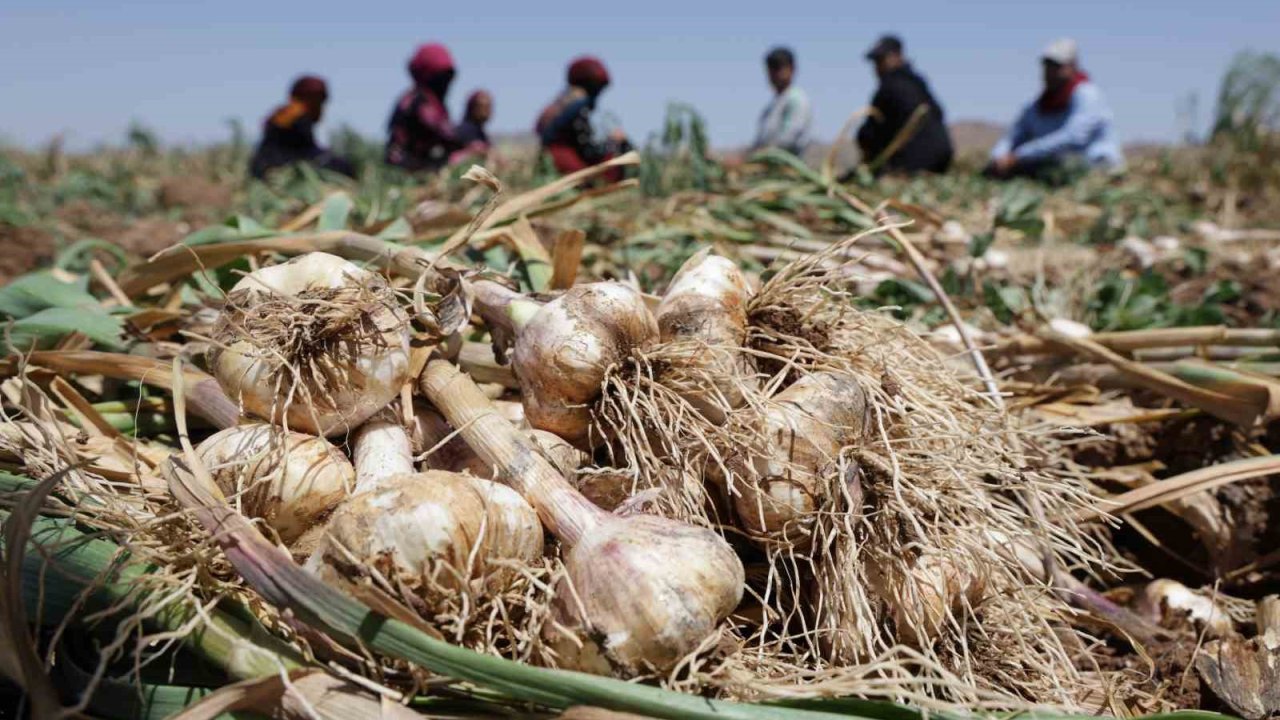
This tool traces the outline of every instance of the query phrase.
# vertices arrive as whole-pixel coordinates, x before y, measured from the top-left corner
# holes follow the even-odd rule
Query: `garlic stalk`
[[[221,430],[203,441],[197,448],[197,453],[222,491],[229,497],[236,497],[246,515],[262,519],[277,532],[283,543],[290,544],[321,520],[351,492],[355,474],[351,464],[340,451],[323,438],[287,431],[267,423],[254,422]]]
[[[356,472],[356,493],[334,511],[322,541],[306,563],[308,568],[319,572],[327,563],[340,568],[352,560],[389,570],[402,582],[422,587],[428,592],[440,588],[458,588],[479,577],[487,591],[498,591],[516,576],[512,565],[529,565],[543,554],[543,532],[533,509],[517,493],[502,485],[469,475],[437,470],[414,472],[408,434],[400,424],[378,417],[359,427],[352,441]]]
[[[410,436],[415,454],[433,451],[424,460],[425,467],[431,469],[466,472],[480,478],[493,478],[495,473],[492,467],[475,453],[438,412],[431,408],[421,407],[415,409],[414,420],[410,428]],[[586,459],[585,454],[560,437],[546,431],[534,429],[526,431],[542,454],[560,472],[567,477],[573,475]]]
[[[317,435],[333,435],[351,430],[393,400],[408,377],[409,334],[407,317],[384,278],[333,255],[315,252],[247,274],[230,292],[214,333],[215,349],[211,357],[212,371],[228,395],[241,403],[247,413]]]
[[[595,673],[628,676],[651,670],[668,670],[699,646],[737,605],[743,593],[744,573],[741,562],[725,540],[710,530],[658,517],[639,515],[619,517],[599,509],[575,490],[509,422],[502,418],[474,382],[446,360],[431,360],[420,378],[420,389],[462,435],[477,454],[499,471],[499,477],[533,504],[543,523],[563,543],[566,578],[556,589],[553,620],[543,631],[561,666]]]

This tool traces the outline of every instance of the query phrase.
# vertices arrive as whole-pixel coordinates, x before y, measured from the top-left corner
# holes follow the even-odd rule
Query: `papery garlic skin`
[[[576,444],[582,443],[589,434],[590,404],[598,397],[608,369],[628,358],[634,348],[651,344],[658,336],[657,325],[641,294],[628,286],[613,282],[599,282],[574,287],[541,308],[519,328],[511,363],[522,387],[526,419],[533,428],[549,431]]]
[[[706,640],[741,600],[745,574],[740,560],[723,538],[709,530],[653,516],[635,515],[606,522],[586,532],[564,557],[568,579],[557,586],[553,623],[548,624],[543,634],[556,654],[556,666],[599,674],[632,677],[640,673],[669,670]]]
[[[471,450],[461,435],[457,433],[437,411],[427,406],[415,409],[414,421],[409,431],[415,453],[421,454],[431,451],[423,460],[425,467],[431,469],[465,472],[480,478],[493,479],[496,475],[494,469]],[[558,471],[567,476],[572,476],[586,460],[586,455],[563,438],[546,431],[534,429],[526,431],[537,445],[542,454]]]
[[[197,448],[198,455],[223,493],[239,504],[247,516],[262,519],[277,532],[284,543],[290,544],[322,519],[351,493],[355,479],[354,469],[343,453],[323,438],[287,431],[267,423],[255,422],[224,429],[204,440]]]
[[[842,448],[856,440],[863,431],[867,409],[866,394],[851,376],[830,372],[816,372],[800,379],[773,398],[767,406],[764,425],[766,446],[752,456],[750,466],[742,469],[743,482],[735,483],[734,505],[741,524],[751,537],[762,543],[781,541],[796,546],[806,546],[814,513],[826,504]]]
[[[392,401],[409,377],[409,321],[383,278],[334,255],[314,251],[281,264],[258,269],[238,282],[229,294],[215,334],[219,344],[211,356],[212,371],[228,396],[242,404],[246,413],[303,431],[328,436],[349,431]],[[327,307],[350,311],[352,336],[330,338],[321,330],[304,327],[319,314],[302,311],[289,330],[311,339],[304,360],[293,356],[291,348],[269,347],[280,341],[264,334],[265,315],[280,315],[269,303],[291,303],[314,311],[314,306],[301,303],[342,293]],[[314,375],[299,366],[313,361],[324,365]],[[328,387],[315,387],[306,377],[325,376]]]
[[[503,588],[515,577],[514,569],[503,567],[500,561],[515,561],[516,566],[536,563],[543,553],[544,534],[536,514],[524,499],[507,487],[475,477],[444,471],[431,471],[387,478],[377,488],[359,493],[335,510],[329,523],[326,543],[307,564],[315,570],[324,558],[339,566],[352,559],[394,569],[397,579],[411,578],[429,572],[437,572],[432,581],[442,588],[456,588],[477,578],[483,578],[485,589],[493,591]],[[333,542],[343,548],[342,553],[333,548]]]
[[[466,474],[437,470],[414,473],[409,433],[396,421],[383,414],[359,427],[352,440],[357,480],[356,493],[333,512],[323,536],[305,566],[324,577],[325,573],[354,563],[371,565],[393,575],[396,580],[429,592],[469,586],[474,579],[482,579],[484,592],[502,591],[516,576],[514,569],[505,565],[525,566],[535,562],[543,555],[544,533],[536,512],[518,493],[500,484]],[[422,421],[431,422],[430,414],[423,414]]]
[[[430,360],[419,380],[424,394],[461,433],[474,451],[497,469],[499,478],[527,499],[549,531],[557,536],[564,550],[565,579],[557,585],[552,620],[544,625],[543,636],[557,655],[556,665],[629,677],[646,669],[668,670],[707,641],[742,598],[744,579],[743,565],[727,541],[713,531],[662,518],[642,515],[619,516],[607,513],[582,496],[535,448],[533,441],[500,417],[474,381],[446,360]]]
[[[747,337],[747,305],[753,293],[750,283],[734,262],[705,250],[692,257],[678,270],[655,312],[662,342],[667,343],[679,377],[673,379],[678,385],[681,381],[693,387],[678,388],[700,413],[714,422],[723,422],[730,410],[743,405],[743,385],[754,384],[754,365],[749,355],[740,351]],[[680,365],[687,369],[679,373]]]

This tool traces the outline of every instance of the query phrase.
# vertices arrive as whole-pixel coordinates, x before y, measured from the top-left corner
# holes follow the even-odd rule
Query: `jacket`
[[[1074,89],[1070,103],[1065,111],[1045,113],[1035,101],[1028,105],[990,153],[993,160],[1011,151],[1020,164],[1035,164],[1063,160],[1073,156],[1083,158],[1090,166],[1117,168],[1124,166],[1124,158],[1114,131],[1112,113],[1099,88],[1093,82],[1085,82]]]
[[[929,106],[928,114],[919,122],[911,138],[880,167],[884,170],[907,172],[945,172],[949,167],[954,153],[952,142],[945,124],[944,110],[932,94],[925,80],[908,65],[904,65],[881,76],[879,86],[872,100],[872,106],[879,112],[879,117],[869,117],[858,131],[857,140],[864,162],[870,162],[879,157],[908,122],[920,105]]]

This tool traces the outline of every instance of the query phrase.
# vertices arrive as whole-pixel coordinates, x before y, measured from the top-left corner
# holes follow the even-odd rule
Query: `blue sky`
[[[1172,140],[1179,134],[1178,101],[1198,92],[1202,126],[1211,112],[1218,79],[1236,49],[1277,50],[1280,1],[1258,0],[1098,2],[953,2],[926,0],[866,3],[844,2],[697,3],[650,0],[639,2],[372,2],[312,3],[230,0],[206,3],[81,0],[3,0],[0,11],[0,139],[32,146],[62,131],[73,148],[119,139],[133,118],[157,130],[167,142],[202,142],[227,138],[226,118],[240,117],[255,134],[262,117],[282,99],[292,77],[307,70],[329,78],[332,97],[324,127],[330,130],[345,122],[369,134],[380,134],[393,99],[407,84],[404,64],[416,43],[437,39],[451,46],[460,71],[449,102],[457,111],[468,89],[484,86],[496,93],[495,131],[525,130],[560,85],[566,60],[584,51],[602,55],[616,79],[602,103],[639,140],[658,127],[669,99],[693,102],[707,119],[714,144],[725,146],[746,142],[768,94],[760,58],[772,43],[790,44],[799,56],[799,83],[812,94],[818,136],[829,138],[874,89],[874,79],[861,54],[883,30],[901,33],[918,68],[928,77],[951,119],[1008,120],[1038,89],[1037,49],[1056,36],[1069,35],[1079,40],[1084,64],[1108,95],[1124,140]]]

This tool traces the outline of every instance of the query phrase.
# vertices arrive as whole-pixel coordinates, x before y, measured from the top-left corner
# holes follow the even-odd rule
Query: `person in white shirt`
[[[750,149],[758,150],[770,147],[778,147],[801,157],[809,143],[812,113],[808,95],[793,83],[796,66],[794,53],[786,47],[776,47],[765,56],[765,63],[769,81],[775,92],[775,96],[765,108],[760,117],[757,136]]]

